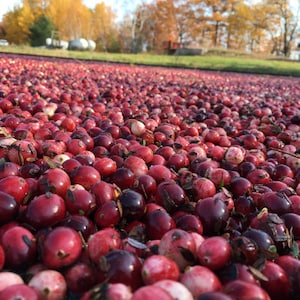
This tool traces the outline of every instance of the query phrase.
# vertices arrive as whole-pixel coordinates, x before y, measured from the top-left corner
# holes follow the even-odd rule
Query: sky
[[[97,3],[99,3],[103,2],[107,5],[113,8],[113,10],[117,15],[121,16],[124,12],[131,11],[138,4],[142,2],[142,0],[83,0],[83,3],[87,6],[91,8],[94,8]],[[0,0],[0,20],[2,20],[3,15],[7,12],[13,10],[14,6],[16,5],[20,5],[22,2],[22,0]]]

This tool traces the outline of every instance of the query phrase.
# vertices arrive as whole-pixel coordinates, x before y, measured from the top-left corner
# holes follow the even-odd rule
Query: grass
[[[300,77],[300,62],[280,59],[268,58],[256,56],[252,56],[244,53],[212,50],[201,56],[179,56],[165,55],[143,54],[107,53],[97,52],[87,52],[60,50],[53,50],[41,48],[34,48],[26,46],[11,46],[7,47],[0,47],[0,52],[6,52],[20,54],[40,55],[61,58],[69,58],[83,60],[93,60],[134,64],[151,65],[169,67],[196,68],[198,69],[222,71],[260,74],[277,75]]]

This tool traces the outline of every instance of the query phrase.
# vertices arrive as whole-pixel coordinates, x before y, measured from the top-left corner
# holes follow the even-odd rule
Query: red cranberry
[[[64,197],[71,184],[70,178],[68,174],[63,170],[58,168],[48,169],[39,179],[38,182],[39,189],[41,193],[51,192],[59,195],[62,197]]]
[[[162,237],[160,241],[158,250],[160,255],[166,256],[170,258],[176,262],[182,272],[187,266],[193,265],[196,255],[196,244],[194,239],[192,235],[185,231],[180,229],[171,229],[165,233]]]
[[[1,244],[5,253],[5,265],[9,268],[17,269],[21,269],[31,264],[35,261],[37,252],[36,245],[36,241],[33,235],[29,230],[24,227],[20,226],[13,226],[3,233],[1,240]],[[11,250],[14,249],[14,251]]]
[[[212,237],[209,237],[202,242],[198,249],[197,253],[200,264],[207,267],[212,270],[217,270],[222,268],[229,263],[232,255],[230,243],[222,237],[216,236]]]
[[[148,213],[145,221],[147,236],[152,240],[157,239],[161,239],[164,234],[170,230],[176,227],[175,222],[167,211],[159,209],[157,209],[153,211]]]
[[[119,197],[119,200],[122,207],[122,216],[128,220],[130,221],[139,219],[144,215],[145,211],[145,200],[143,196],[139,193],[131,189],[125,189],[127,190],[123,190]]]
[[[189,290],[192,294],[195,299],[196,299],[204,293],[216,291],[220,291],[222,286],[220,281],[215,273],[206,267],[204,266],[196,265],[185,269],[185,270],[181,277],[180,282],[184,284]]]
[[[169,212],[171,212],[178,208],[179,206],[183,205],[187,202],[187,198],[185,193],[183,189],[177,184],[174,182],[161,182],[157,187],[157,191],[155,195],[155,202],[159,205],[163,207]]]
[[[50,193],[45,193],[47,194],[42,194],[33,198],[25,209],[25,220],[32,226],[37,229],[49,227],[54,225],[63,220],[66,214],[66,207],[64,199],[58,195]]]
[[[120,249],[121,245],[121,238],[119,232],[112,228],[105,228],[96,232],[92,235],[90,237],[88,240],[88,253],[90,258],[93,263],[98,263],[101,257],[105,255],[110,251],[116,249]]]
[[[203,226],[203,233],[206,235],[211,235],[218,234],[224,230],[227,221],[229,217],[229,212],[227,206],[223,200],[211,198],[206,198],[198,201],[195,208],[195,212],[197,216],[199,216],[201,222]]]
[[[11,286],[9,286],[4,289],[0,291],[0,299],[5,299],[9,300],[18,299],[27,299],[38,300],[40,299],[40,295],[38,293],[34,288],[29,286],[24,283],[25,284],[15,284]]]
[[[134,254],[125,250],[119,249],[111,250],[99,259],[98,266],[104,277],[103,279],[108,281],[110,283],[122,283],[130,286],[134,291],[142,285],[142,277],[141,272],[142,268],[142,264],[139,258]]]
[[[62,226],[58,226],[53,229],[46,235],[44,240],[42,243],[42,248],[41,252],[42,260],[45,265],[50,268],[57,269],[73,264],[79,257],[81,253],[82,249],[82,241],[80,236],[74,229],[67,227]]]
[[[101,177],[99,173],[94,167],[86,165],[81,165],[76,168],[71,174],[71,180],[73,184],[78,184],[82,185],[85,189],[89,190],[92,186],[94,184],[100,180],[101,180]]]
[[[177,264],[172,260],[169,258],[165,256],[159,255],[153,255],[147,258],[146,258],[143,264],[141,271],[143,282],[147,285],[149,285],[159,281],[162,280],[168,279],[177,281],[178,279],[179,281],[180,273],[179,268]]]

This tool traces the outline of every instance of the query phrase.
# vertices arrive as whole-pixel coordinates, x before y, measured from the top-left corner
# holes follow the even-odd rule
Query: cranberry
[[[29,193],[29,186],[26,180],[23,178],[19,176],[14,175],[10,175],[0,180],[0,190],[12,196],[18,204],[21,204],[26,201],[26,198]]]
[[[299,214],[291,213],[287,213],[282,215],[281,214],[281,219],[283,220],[285,225],[287,229],[291,231],[293,236],[294,236],[295,240],[299,240],[300,238],[300,216]]]
[[[144,215],[145,211],[145,200],[143,196],[139,193],[131,189],[126,189],[121,192],[121,193],[119,197],[120,204],[122,207],[122,216],[128,220],[130,221],[139,219]]]
[[[102,157],[104,158],[99,158],[99,159],[95,161],[93,165],[95,169],[99,172],[101,177],[106,178],[110,176],[115,173],[117,169],[117,165],[115,161],[108,157]]]
[[[86,263],[82,262],[78,262],[68,268],[64,274],[64,275],[68,289],[69,289],[74,293],[76,293],[80,294],[85,292],[92,288],[96,283],[95,276],[95,272],[93,268],[89,265]]]
[[[0,291],[0,299],[5,299],[9,300],[18,299],[27,299],[38,300],[40,299],[40,295],[38,293],[34,288],[29,286],[24,283],[22,284],[15,284],[11,286],[9,286],[4,289]]]
[[[133,172],[130,169],[123,167],[119,168],[118,168],[115,173],[112,174],[110,181],[118,186],[121,190],[129,188],[132,188],[134,184],[135,176]]]
[[[250,171],[247,175],[247,179],[253,184],[268,184],[271,180],[271,178],[269,174],[266,170],[257,168],[257,169]]]
[[[47,194],[42,194],[32,199],[24,211],[25,219],[30,225],[37,229],[52,226],[63,220],[66,214],[66,207],[64,199],[58,195],[50,193],[45,193]]]
[[[151,176],[147,174],[144,174],[137,177],[134,182],[133,188],[138,192],[142,194],[146,200],[148,200],[156,193],[157,189],[157,185],[155,179]]]
[[[117,202],[115,201],[110,201],[105,203],[95,211],[94,216],[94,220],[97,225],[101,228],[110,227],[112,227],[118,224],[121,219],[121,211],[119,206]]]
[[[67,211],[71,214],[76,214],[89,215],[95,210],[96,206],[96,201],[91,192],[88,191],[83,189],[83,190],[78,189],[72,190],[68,189],[66,193],[65,200],[66,207]]]
[[[34,145],[35,145],[33,140],[27,139],[29,140],[24,140],[16,141],[13,145],[8,151],[7,155],[10,161],[19,165],[22,165],[27,162],[31,162],[36,160],[37,158],[37,151]]]
[[[290,293],[291,297],[295,297],[299,293],[300,289],[299,280],[300,271],[299,273],[300,268],[300,264],[298,259],[290,255],[280,255],[275,261],[275,263],[281,267],[286,273],[288,277],[290,286]]]
[[[154,297],[157,299],[172,300],[173,298],[168,292],[161,288],[157,286],[149,285],[151,286],[145,286],[141,287],[136,291],[133,294],[131,300],[140,300],[138,299],[150,300]]]
[[[255,242],[258,248],[258,251],[262,254],[272,258],[272,257],[276,257],[277,253],[277,249],[273,240],[269,234],[262,230],[249,227],[244,233],[243,231],[243,236],[244,236],[250,239]]]
[[[119,232],[112,228],[104,228],[92,234],[88,240],[87,246],[88,248],[88,253],[90,258],[92,262],[97,263],[98,263],[101,257],[105,255],[110,251],[116,249],[120,249],[121,247],[121,238]]]
[[[261,284],[262,288],[264,288],[271,298],[272,299],[288,299],[290,296],[290,283],[288,277],[286,273],[282,267],[275,263],[270,261],[266,261],[261,271],[264,276],[266,276],[267,280],[261,280]]]
[[[192,187],[192,191],[194,196],[194,201],[198,201],[199,199],[203,199],[205,198],[214,196],[216,193],[216,188],[213,182],[207,178],[203,177],[199,177],[193,181]]]
[[[95,199],[97,205],[100,207],[104,204],[113,200],[116,198],[119,192],[117,188],[112,184],[101,180],[92,185],[90,192]]]
[[[174,175],[173,176],[172,171],[165,166],[163,165],[151,165],[148,172],[148,175],[152,176],[156,181],[157,183],[158,184],[164,181],[167,181],[173,179]]]
[[[231,181],[230,186],[230,190],[235,197],[241,196],[252,191],[253,187],[252,183],[247,179],[243,177],[234,177]]]
[[[64,299],[67,294],[67,285],[64,276],[59,272],[55,270],[49,270],[43,270],[39,272],[32,277],[28,283],[28,285],[38,291],[40,298],[44,298],[54,300]]]
[[[289,198],[283,193],[279,192],[275,192],[271,191],[273,192],[268,192],[263,195],[261,201],[261,205],[265,207],[271,212],[281,215],[285,213],[289,213],[291,210],[291,202]]]
[[[16,225],[10,228],[4,232],[1,238],[1,244],[3,248],[5,255],[5,263],[6,267],[14,269],[21,269],[28,266],[34,262],[36,258],[37,250],[36,240],[33,235],[29,230],[24,227]]]
[[[134,254],[125,250],[119,249],[110,251],[100,258],[98,262],[99,271],[100,270],[104,276],[104,280],[106,280],[111,283],[122,283],[130,286],[134,291],[142,285],[142,276],[141,274],[142,264],[139,258]]]
[[[0,159],[0,179],[4,178],[8,176],[15,175],[13,176],[17,176],[19,175],[20,167],[18,164],[11,162],[3,160],[5,159]]]
[[[20,284],[24,284],[24,281],[21,276],[14,272],[10,271],[1,271],[0,276],[0,292],[6,288],[10,286],[12,286]]]
[[[188,213],[187,213],[177,218],[179,219],[176,220],[176,227],[184,230],[190,232],[194,232],[200,234],[204,233],[203,232],[203,226],[199,218],[195,215]]]
[[[174,182],[170,182],[166,181],[161,183],[157,186],[157,191],[154,198],[155,198],[155,202],[159,205],[165,208],[168,212],[172,212],[180,206],[184,205],[187,201],[187,197],[184,190],[177,184]]]
[[[215,273],[206,267],[204,266],[196,265],[185,269],[185,270],[181,277],[180,282],[184,284],[189,290],[192,294],[194,298],[196,298],[207,292],[220,291],[222,286],[220,281]]]
[[[143,264],[141,271],[143,282],[147,285],[149,285],[159,281],[162,280],[168,279],[177,281],[178,280],[179,280],[180,275],[180,271],[178,266],[174,261],[169,258],[165,256],[159,255],[153,255],[147,258],[146,258]]]
[[[124,167],[127,168],[133,172],[133,173],[136,177],[148,173],[148,167],[146,163],[143,159],[139,157],[134,155],[131,155],[125,159],[124,162]]]
[[[215,237],[210,237],[204,240],[199,247],[197,253],[199,261],[201,265],[205,266],[214,271],[222,268],[230,262],[232,253],[230,244],[227,240],[222,237],[214,236]]]
[[[90,236],[91,235],[96,232],[96,227],[92,220],[86,216],[78,214],[75,214],[71,215],[67,215],[64,219],[60,221],[57,225],[62,226],[69,227],[73,229],[82,235],[83,238],[87,241]]]
[[[185,231],[180,229],[171,229],[164,234],[160,240],[158,252],[161,255],[167,256],[176,262],[182,272],[187,266],[194,264],[196,256],[196,243],[192,235]]]
[[[203,233],[206,235],[212,235],[217,234],[223,231],[225,227],[227,221],[229,217],[229,212],[227,206],[224,201],[219,199],[215,199],[210,197],[198,201],[195,208],[195,212],[197,216],[199,216],[201,222],[203,226]]]
[[[58,226],[48,233],[42,243],[42,247],[41,254],[43,263],[50,268],[57,269],[67,266],[75,262],[79,257],[81,253],[82,249],[82,243],[80,235],[72,228],[62,226]]]
[[[49,192],[57,194],[63,197],[65,196],[67,191],[70,187],[71,183],[71,181],[68,174],[63,170],[58,168],[53,168],[55,169],[50,169],[48,170],[39,178],[38,183],[40,193],[44,193]]]
[[[85,189],[89,190],[92,186],[94,184],[101,179],[101,177],[99,173],[94,167],[86,165],[82,165],[75,168],[75,169],[70,175],[72,184],[78,184],[82,185]]]
[[[148,213],[146,219],[145,223],[146,227],[146,232],[149,239],[153,240],[157,239],[161,239],[164,234],[170,230],[176,227],[175,222],[167,211],[160,209],[156,209]]]
[[[4,192],[0,191],[0,224],[4,224],[14,220],[18,215],[19,209],[19,205],[16,201],[14,197]]]
[[[256,299],[267,300],[271,300],[270,296],[268,294],[264,289],[259,286],[255,284],[240,280],[234,280],[226,284],[223,290],[228,295],[233,299]]]

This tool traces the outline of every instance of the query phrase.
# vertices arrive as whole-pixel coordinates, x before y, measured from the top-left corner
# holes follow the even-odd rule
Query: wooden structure
[[[176,50],[182,47],[181,43],[170,41],[172,40],[168,40],[163,42],[163,46],[164,52],[170,55],[175,54]]]

